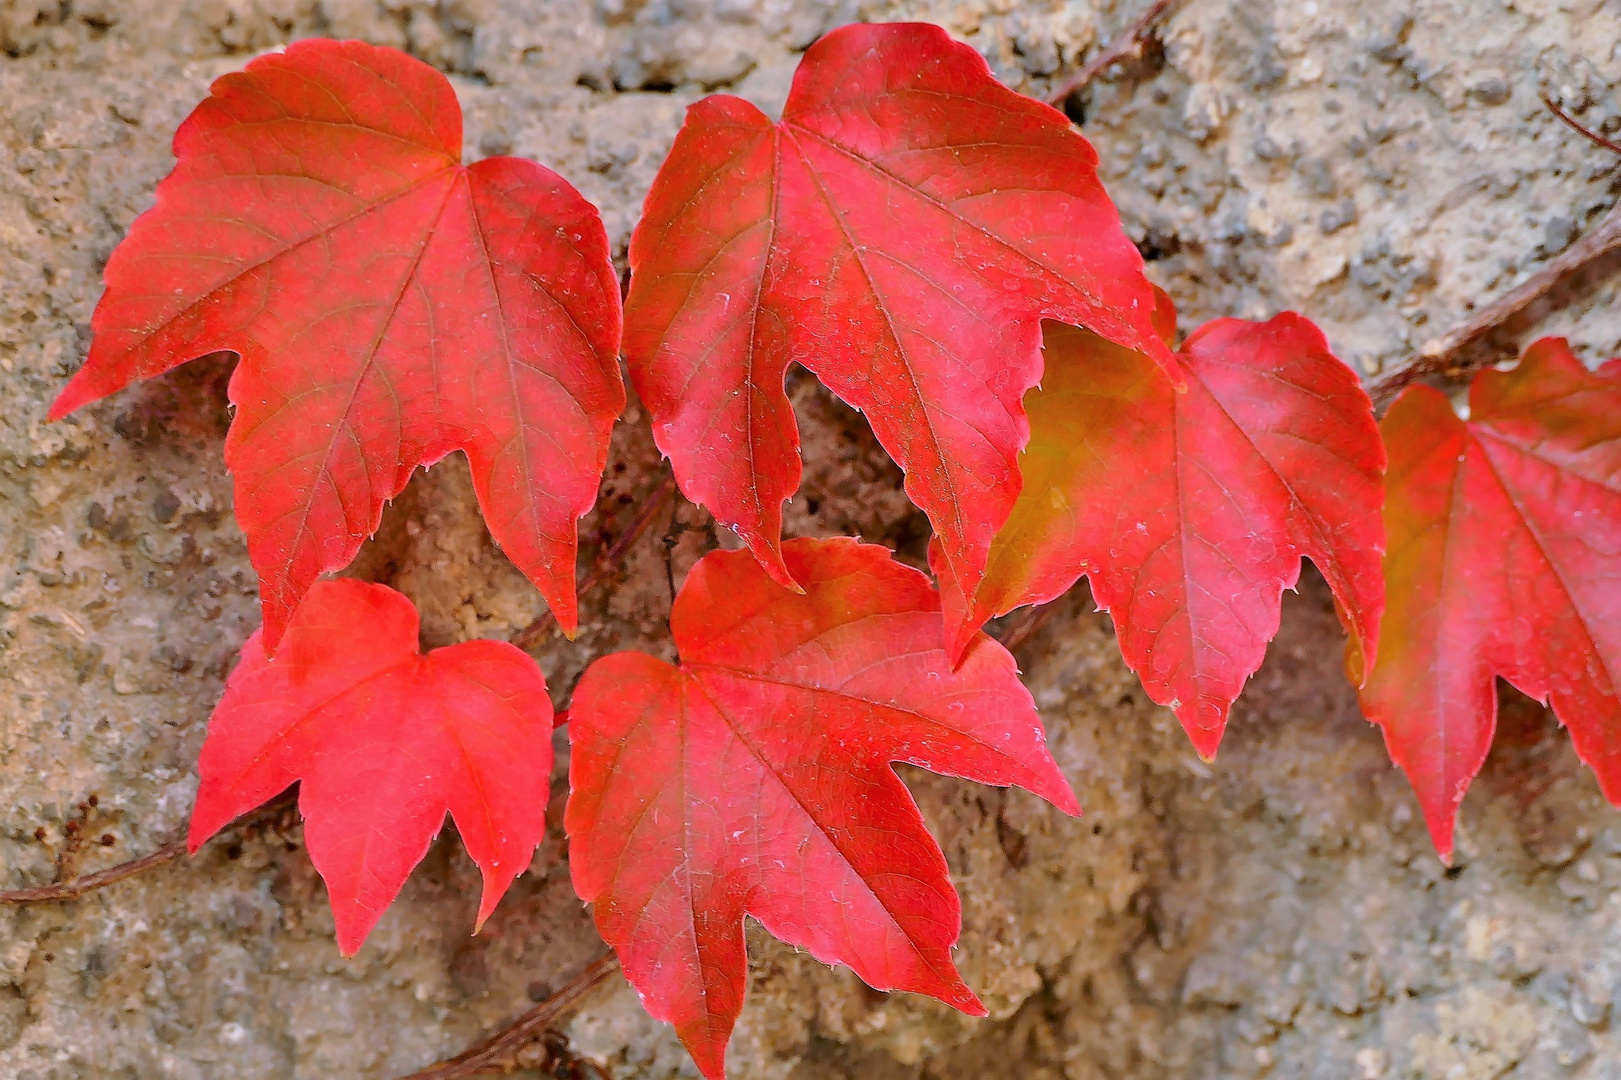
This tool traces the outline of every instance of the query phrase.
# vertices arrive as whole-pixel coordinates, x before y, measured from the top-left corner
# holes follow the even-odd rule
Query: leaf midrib
[[[328,224],[241,268],[230,276],[212,285],[204,292],[151,329],[143,332],[137,340],[118,354],[101,362],[107,364],[118,363],[175,323],[209,301],[212,297],[260,269],[367,216],[414,194],[450,173],[463,168],[460,163],[452,162],[444,167],[379,200],[369,203],[351,214]]]
[[[758,763],[763,771],[770,775],[844,862],[856,880],[860,882],[878,908],[886,914],[894,927],[912,947],[918,959],[926,963],[938,978],[947,985],[960,981],[960,976],[953,978],[954,973],[942,972],[926,955],[924,948],[908,931],[898,916],[884,901],[862,873],[857,870],[855,862],[795,790],[779,772],[762,749],[755,744],[695,675],[686,680],[695,684],[718,716],[722,718],[736,739]],[[730,669],[717,668],[729,674],[740,674]]]
[[[1534,541],[1543,559],[1553,574],[1588,642],[1591,654],[1596,658],[1612,690],[1619,689],[1615,675],[1593,632],[1589,619],[1578,601],[1576,591],[1570,587],[1565,570],[1555,558],[1541,530],[1527,511],[1519,492],[1507,482],[1481,436],[1485,436],[1506,449],[1522,453],[1550,467],[1571,472],[1502,438],[1484,425],[1469,424],[1470,432],[1481,446],[1481,456],[1492,476],[1509,501],[1523,525]],[[1572,473],[1585,482],[1594,482],[1579,473]],[[1594,484],[1616,494],[1621,494],[1606,485]]]
[[[902,365],[925,430],[928,443],[951,497],[947,499],[956,535],[966,541],[967,531],[963,517],[960,492],[935,428],[929,402],[925,398],[918,382],[914,365],[904,345],[897,324],[866,260],[862,245],[857,243],[843,213],[829,192],[820,174],[801,149],[799,156],[829,212],[837,222],[846,244],[860,269],[875,303],[884,320],[889,337],[902,360]],[[939,546],[952,568],[953,577],[961,583],[969,580],[957,565],[957,554],[945,543]],[[859,161],[866,161],[823,138],[822,141]],[[785,122],[782,127],[790,127],[821,139],[816,133]],[[874,170],[883,175],[889,175],[873,165]]]

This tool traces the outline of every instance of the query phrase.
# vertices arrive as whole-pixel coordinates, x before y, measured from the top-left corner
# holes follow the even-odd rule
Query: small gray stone
[[[1348,199],[1322,212],[1319,224],[1320,232],[1324,235],[1330,235],[1356,222],[1358,215],[1355,203]]]
[[[1512,95],[1512,87],[1502,75],[1492,74],[1478,79],[1469,90],[1470,95],[1483,104],[1489,106],[1497,106],[1508,102]]]
[[[152,505],[152,515],[155,521],[161,524],[167,524],[174,519],[180,508],[181,504],[180,500],[171,490],[165,489],[154,498]]]
[[[487,157],[497,157],[512,154],[513,144],[511,138],[507,133],[497,130],[490,130],[483,133],[479,140],[478,147],[481,154]]]
[[[1320,158],[1311,158],[1302,162],[1299,168],[1299,174],[1310,194],[1317,197],[1326,198],[1333,195],[1337,189],[1335,178],[1327,162]]]
[[[1591,1029],[1598,1029],[1605,1025],[1609,1017],[1610,1005],[1609,1001],[1594,1001],[1580,986],[1572,988],[1568,996],[1568,1011],[1576,1021]]]
[[[1567,215],[1557,214],[1550,218],[1544,223],[1542,245],[1543,251],[1548,254],[1555,254],[1563,250],[1573,242],[1578,234],[1578,228],[1574,220]]]
[[[1257,158],[1264,161],[1273,162],[1283,160],[1287,155],[1283,148],[1267,134],[1263,132],[1256,139],[1252,145],[1253,152]]]

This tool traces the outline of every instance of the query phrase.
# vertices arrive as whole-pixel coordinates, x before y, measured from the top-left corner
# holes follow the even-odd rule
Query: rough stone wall
[[[1497,750],[1463,809],[1458,867],[1445,873],[1428,846],[1410,794],[1338,671],[1341,638],[1324,587],[1309,571],[1213,765],[1198,762],[1170,715],[1147,702],[1081,589],[1020,653],[1059,758],[1088,812],[1072,822],[1027,796],[907,772],[965,899],[961,965],[994,1014],[972,1022],[917,997],[881,995],[755,933],[751,999],[733,1048],[734,1075],[801,1079],[974,1078],[1621,1078],[1621,824],[1545,713],[1507,691]],[[47,427],[45,405],[82,359],[104,260],[169,166],[168,136],[214,77],[295,36],[332,33],[403,47],[452,74],[467,111],[467,154],[523,153],[561,170],[601,207],[620,258],[640,200],[690,101],[718,87],[778,106],[798,52],[828,27],[856,18],[927,17],[975,44],[1010,85],[1037,94],[1139,10],[1116,0],[0,0],[0,888],[40,883],[142,854],[182,834],[205,720],[236,650],[257,620],[252,577],[221,462],[229,358],[210,358]],[[1158,55],[1086,94],[1084,123],[1126,222],[1188,321],[1297,308],[1321,322],[1342,356],[1368,370],[1400,358],[1589,228],[1621,189],[1615,164],[1547,116],[1538,95],[1550,92],[1602,131],[1621,129],[1621,6],[1598,0],[1186,0]],[[396,1076],[452,1052],[547,994],[601,949],[568,881],[557,831],[479,937],[469,937],[477,874],[450,836],[441,839],[356,961],[342,960],[295,821],[285,818],[78,902],[0,910],[0,1078],[250,1080]],[[487,541],[459,457],[414,480],[353,572],[400,587],[423,607],[426,644],[509,633],[541,611],[539,599]],[[795,378],[808,475],[787,519],[791,534],[862,534],[919,560],[927,529],[859,418]],[[636,546],[613,584],[586,597],[579,640],[547,642],[541,659],[560,696],[593,654],[629,646],[668,654],[662,619],[685,568],[718,539],[705,514],[686,506]],[[574,1050],[625,1079],[691,1075],[679,1046],[622,985],[593,997],[566,1028]],[[1619,351],[1618,275],[1537,328],[1567,334],[1590,361]],[[620,429],[607,489],[635,500],[657,471],[644,416],[633,404]]]

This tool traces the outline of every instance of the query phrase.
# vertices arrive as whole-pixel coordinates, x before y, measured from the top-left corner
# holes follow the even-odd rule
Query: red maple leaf
[[[1174,709],[1201,756],[1215,755],[1230,709],[1279,626],[1281,592],[1297,582],[1302,555],[1311,559],[1330,585],[1348,629],[1367,655],[1373,655],[1383,601],[1380,567],[1383,452],[1369,400],[1353,372],[1332,355],[1321,333],[1306,318],[1288,312],[1263,323],[1219,318],[1191,334],[1178,355],[1187,388],[1179,393],[1156,363],[1086,331],[1049,323],[1043,384],[1027,398],[1033,435],[1022,461],[1024,492],[992,547],[986,574],[970,604],[942,561],[937,560],[954,649],[991,616],[1057,598],[1085,573],[1098,606],[1111,612],[1123,656],[1154,701]],[[1161,294],[1161,324],[1168,337],[1176,323],[1169,299]]]
[[[1468,421],[1460,419],[1443,393],[1425,386],[1409,387],[1393,405],[1380,426],[1391,458],[1385,519],[1390,545],[1385,564],[1388,603],[1382,644],[1361,694],[1365,714],[1383,727],[1389,752],[1413,783],[1437,850],[1450,861],[1457,808],[1488,754],[1496,723],[1495,674],[1553,709],[1610,801],[1621,803],[1621,394],[1621,369],[1613,364],[1597,374],[1586,371],[1561,338],[1533,344],[1515,370],[1480,372],[1470,388]]]
[[[782,504],[800,484],[799,434],[782,382],[788,364],[799,362],[868,418],[878,439],[906,472],[906,491],[929,517],[956,579],[976,583],[993,535],[1019,494],[1017,455],[1029,435],[1022,399],[1041,374],[1040,319],[1075,323],[1173,364],[1149,323],[1154,301],[1139,258],[1097,176],[1097,154],[1061,113],[999,85],[978,53],[931,24],[848,25],[825,36],[805,53],[779,123],[738,97],[712,96],[694,105],[652,187],[631,242],[625,349],[633,380],[684,492],[740,534],[777,582],[792,585],[780,552]]]
[[[671,1022],[707,1077],[722,1077],[724,1049],[743,1002],[746,967],[743,920],[747,913],[784,941],[806,948],[825,962],[843,962],[874,987],[928,993],[971,1014],[984,1011],[951,962],[961,911],[943,856],[890,763],[898,761],[986,783],[1023,786],[1071,813],[1079,812],[1074,795],[1049,755],[1038,717],[1009,654],[988,637],[977,638],[955,672],[941,648],[938,596],[923,575],[892,560],[885,549],[848,540],[792,540],[783,547],[784,564],[803,594],[773,583],[747,552],[712,552],[693,569],[671,613],[681,668],[636,652],[598,659],[581,680],[570,711],[571,793],[566,816],[574,883],[652,1016]]]
[[[552,708],[542,673],[532,658],[505,642],[475,641],[419,653],[417,611],[406,597],[383,586],[343,579],[317,583],[294,615],[274,660],[267,658],[260,630],[249,638],[210,723],[199,761],[201,780],[187,841],[191,853],[232,819],[300,781],[299,801],[310,858],[327,884],[340,949],[346,956],[356,953],[450,814],[485,883],[476,922],[481,926],[543,838],[552,756]]]
[[[576,625],[574,581],[577,520],[592,504],[623,393],[617,363],[621,307],[605,234],[596,210],[559,176],[530,161],[502,157],[461,165],[461,114],[451,86],[439,72],[400,52],[354,42],[304,41],[220,79],[175,135],[176,167],[110,259],[88,360],[51,408],[51,418],[214,350],[233,350],[242,356],[229,390],[238,411],[225,450],[236,484],[236,510],[260,579],[267,646],[273,650],[296,605],[319,575],[347,565],[415,468],[463,449],[491,532],[517,566],[540,588],[566,631]]]

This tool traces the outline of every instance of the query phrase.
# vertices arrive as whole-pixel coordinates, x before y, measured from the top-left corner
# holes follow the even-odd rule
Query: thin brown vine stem
[[[1047,99],[1049,104],[1060,107],[1074,94],[1096,80],[1102,73],[1115,64],[1139,57],[1157,23],[1182,0],[1154,0],[1146,11],[1126,30],[1118,34],[1072,76],[1050,92]]]
[[[1546,107],[1559,119],[1572,129],[1595,145],[1621,157],[1621,145],[1614,142],[1582,124],[1561,107],[1551,96],[1544,94],[1542,99]]]
[[[1470,362],[1460,355],[1469,344],[1498,329],[1554,290],[1561,282],[1621,248],[1621,203],[1615,204],[1598,226],[1545,264],[1528,278],[1437,338],[1427,342],[1416,356],[1392,371],[1372,381],[1366,388],[1376,407],[1382,408],[1407,386],[1420,379],[1437,374],[1464,376],[1482,361]],[[1543,100],[1554,115],[1594,144],[1621,156],[1621,146],[1584,127],[1549,98]]]
[[[1527,280],[1491,302],[1441,336],[1427,343],[1417,355],[1396,369],[1372,381],[1366,388],[1376,407],[1383,407],[1407,386],[1420,379],[1437,374],[1461,376],[1479,365],[1465,362],[1459,355],[1466,346],[1503,325],[1549,293],[1562,281],[1607,255],[1621,249],[1621,203],[1617,203],[1595,229],[1545,264]]]
[[[462,1080],[490,1070],[507,1069],[515,1064],[516,1055],[580,1003],[586,996],[620,968],[613,953],[609,952],[591,962],[567,984],[513,1022],[453,1057],[430,1067],[410,1074],[399,1080]]]
[[[186,852],[186,842],[180,841],[163,846],[148,854],[99,871],[48,885],[0,892],[0,903],[15,904],[74,900],[88,893],[122,881],[175,860]],[[235,830],[258,824],[275,816],[293,802],[293,794],[289,792],[241,817],[226,828]]]
[[[1009,653],[1015,652],[1032,639],[1052,616],[1056,609],[1056,604],[1046,603],[1029,609],[1020,622],[1013,626],[998,640]]]
[[[600,551],[579,585],[580,595],[590,591],[618,566],[634,543],[647,531],[667,500],[675,493],[676,485],[673,476],[666,473],[641,506],[629,526]],[[510,636],[509,641],[521,649],[529,649],[543,639],[556,625],[555,615],[549,609],[533,621]]]
[[[0,892],[0,903],[19,904],[38,902],[72,900],[92,891],[124,880],[172,861],[185,853],[186,846],[182,841],[163,846],[144,856],[124,862],[104,870],[51,885]]]

